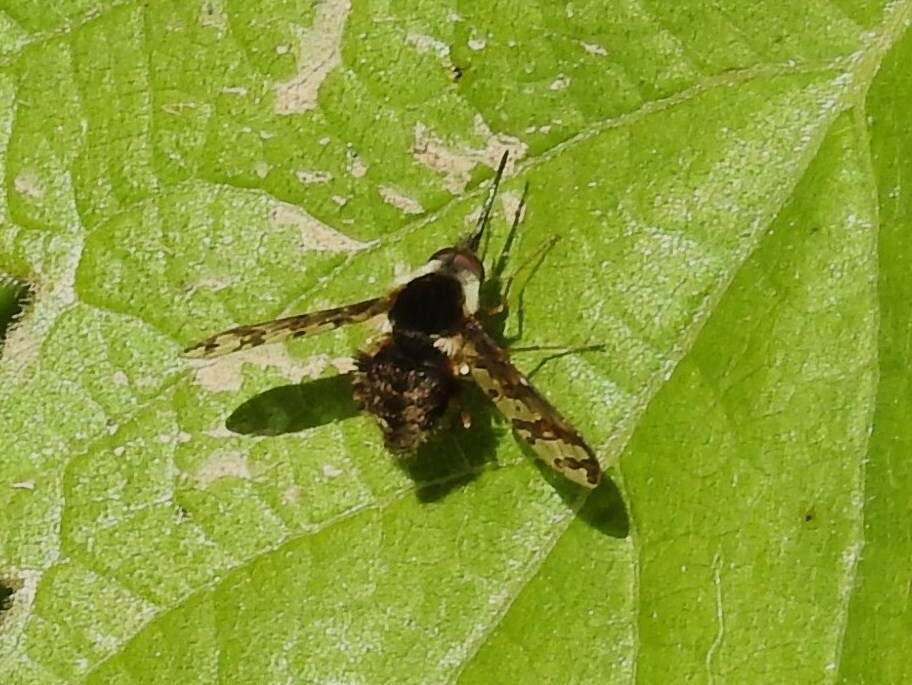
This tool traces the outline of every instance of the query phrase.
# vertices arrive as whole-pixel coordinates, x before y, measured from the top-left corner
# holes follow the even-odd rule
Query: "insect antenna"
[[[503,174],[508,158],[508,151],[505,151],[501,159],[492,183],[488,191],[478,222],[474,231],[465,239],[463,244],[474,252],[478,252],[481,239],[489,219],[490,212],[492,208],[499,184]]]

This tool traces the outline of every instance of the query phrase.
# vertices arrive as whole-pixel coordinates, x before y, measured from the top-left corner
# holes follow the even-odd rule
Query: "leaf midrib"
[[[885,57],[907,29],[912,13],[912,0],[908,0],[903,4],[897,3],[891,8],[894,14],[885,19],[882,31],[877,33],[871,50],[856,62],[856,67],[848,73],[854,87],[848,90],[839,107],[834,107],[828,122],[820,127],[814,143],[808,147],[804,162],[778,208],[781,209],[815,157],[826,135],[838,115],[854,107],[863,107],[864,98]],[[693,332],[675,366],[685,357],[743,265],[765,237],[766,231],[759,234],[755,242],[732,271],[728,280],[718,291],[703,320],[691,328]],[[629,522],[629,539],[633,548],[634,572],[631,579],[633,595],[632,610],[635,634],[640,622],[641,605],[639,591],[639,572],[641,561],[636,518],[631,511]],[[830,682],[838,680],[844,636],[848,621],[848,608],[857,585],[855,581],[858,563],[857,558],[852,572],[851,587],[844,600],[839,642],[834,647],[836,668],[832,670]],[[561,529],[537,563],[535,571],[527,577],[525,584],[530,582],[547,559],[569,525],[562,523]],[[616,481],[624,501],[630,501],[621,476]],[[504,611],[498,613],[501,618],[507,614],[510,607],[522,590],[508,599]],[[658,391],[657,386],[640,411],[639,416],[643,415]],[[472,661],[471,655],[451,680],[457,683],[459,675]],[[630,681],[635,683],[638,658],[635,654]],[[864,459],[858,464],[861,472],[859,487],[864,488]],[[862,505],[860,527],[863,546],[864,509]],[[488,636],[495,631],[498,624],[494,624],[485,632]],[[590,493],[585,491],[582,498],[583,504]],[[870,440],[870,432],[864,446],[865,452]],[[639,642],[635,637],[634,644],[638,653]],[[483,642],[476,647],[475,654],[483,646]],[[872,407],[869,423],[873,416]],[[623,444],[618,452],[623,452]]]

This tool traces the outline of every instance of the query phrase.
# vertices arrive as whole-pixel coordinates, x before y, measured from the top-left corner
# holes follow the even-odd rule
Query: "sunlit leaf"
[[[19,683],[526,682],[908,682],[910,431],[910,268],[909,131],[912,1],[550,3],[271,1],[128,2],[20,0],[0,6],[0,271],[28,287],[30,303],[7,333],[0,363],[0,656],[6,681]],[[370,419],[356,414],[334,366],[369,334],[363,327],[192,364],[179,356],[183,346],[232,325],[366,298],[463,233],[504,150],[512,156],[494,218],[489,253],[498,250],[525,183],[530,187],[512,270],[556,234],[560,240],[526,282],[506,324],[518,345],[599,346],[570,355],[518,351],[515,360],[593,444],[610,478],[590,496],[537,466],[481,397],[467,393],[474,426],[446,434],[410,468],[394,463]]]

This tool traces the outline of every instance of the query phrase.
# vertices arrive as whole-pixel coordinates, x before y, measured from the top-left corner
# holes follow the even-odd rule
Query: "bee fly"
[[[578,433],[512,363],[506,351],[485,332],[478,318],[480,289],[486,275],[478,250],[508,156],[504,153],[474,231],[454,245],[437,251],[409,280],[386,295],[345,306],[234,328],[211,337],[184,350],[186,357],[213,357],[285,339],[307,336],[383,315],[388,332],[371,342],[356,355],[353,385],[356,402],[376,419],[382,431],[387,449],[398,454],[410,454],[427,441],[453,403],[462,377],[470,376],[511,423],[514,430],[546,464],[570,479],[590,489],[598,485],[602,474],[594,453]]]

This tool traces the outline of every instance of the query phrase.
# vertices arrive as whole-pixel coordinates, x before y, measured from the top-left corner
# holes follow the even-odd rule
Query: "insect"
[[[474,230],[454,245],[439,250],[403,284],[384,295],[348,305],[230,329],[199,342],[183,351],[186,357],[214,357],[289,338],[303,337],[383,316],[386,332],[366,345],[355,357],[353,385],[356,404],[374,417],[382,431],[386,448],[396,454],[409,455],[428,440],[453,406],[462,380],[470,377],[493,402],[515,431],[547,465],[584,487],[593,488],[600,482],[601,470],[594,453],[574,427],[531,384],[511,361],[507,352],[482,327],[479,299],[486,272],[478,251],[508,156],[504,153]]]

